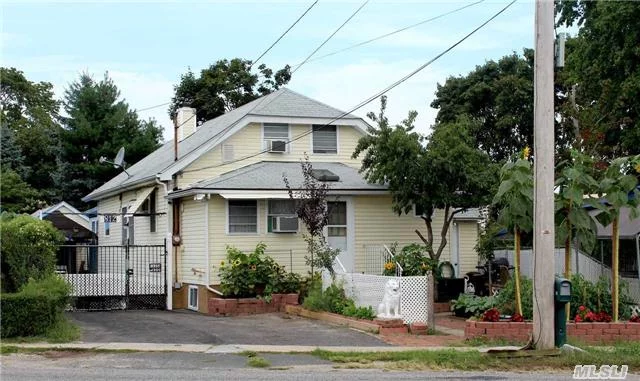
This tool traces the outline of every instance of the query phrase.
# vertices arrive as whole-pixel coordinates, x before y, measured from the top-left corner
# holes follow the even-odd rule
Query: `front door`
[[[348,273],[354,271],[354,257],[349,242],[352,238],[353,232],[349,231],[348,216],[352,211],[348,210],[348,203],[345,201],[327,202],[329,213],[329,219],[327,227],[327,237],[328,245],[334,249],[341,249],[338,258]],[[340,265],[335,265],[336,270],[341,271]]]

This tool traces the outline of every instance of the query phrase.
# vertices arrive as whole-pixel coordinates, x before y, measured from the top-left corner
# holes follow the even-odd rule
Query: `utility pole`
[[[554,196],[554,2],[550,0],[535,0],[535,45],[534,76],[534,243],[533,339],[536,349],[554,349],[554,291],[555,255]]]

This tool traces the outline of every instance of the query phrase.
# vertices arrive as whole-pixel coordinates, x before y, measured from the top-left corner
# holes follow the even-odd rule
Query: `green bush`
[[[461,294],[458,299],[452,301],[454,312],[458,316],[469,317],[473,316],[477,317],[481,315],[487,310],[495,306],[496,302],[495,298],[491,296],[482,297],[468,294]]]
[[[572,293],[570,307],[570,316],[573,317],[578,313],[578,308],[582,305],[594,312],[605,312],[610,315],[612,314],[612,298],[610,292],[611,286],[608,276],[601,276],[597,282],[593,283],[587,280],[580,274],[573,274],[571,279],[572,285]],[[628,293],[628,286],[627,282],[620,282],[620,293],[619,297],[620,303],[619,307],[620,314],[620,318],[625,320],[629,318],[631,314],[630,306],[634,304]]]
[[[326,311],[360,319],[366,319],[371,320],[375,318],[376,314],[371,306],[365,307],[357,307],[352,299],[347,297],[342,286],[334,283],[324,290],[322,288],[321,282],[314,282],[312,287],[303,302],[303,307],[313,311]]]
[[[0,295],[1,323],[1,337],[23,337],[43,335],[50,329],[60,323],[64,318],[63,312],[69,301],[68,293],[70,289],[67,282],[54,274],[42,280],[31,280],[17,293],[4,293]]]
[[[353,317],[360,319],[372,320],[377,317],[375,312],[371,306],[363,307],[358,307],[354,304],[350,304],[343,309],[342,314],[346,316]]]
[[[395,245],[390,249],[394,255],[394,261],[386,263],[383,271],[383,275],[394,276],[396,272],[395,263],[396,261],[402,268],[402,276],[418,276],[425,275],[428,271],[432,271],[437,279],[440,276],[438,264],[438,260],[431,259],[427,253],[427,247],[425,246],[414,243],[403,247],[399,253],[397,253],[397,245]]]
[[[299,275],[286,272],[283,266],[279,265],[274,259],[264,254],[266,247],[265,243],[259,243],[252,253],[246,254],[233,247],[227,247],[227,261],[222,261],[219,270],[222,291],[224,295],[238,298],[260,296],[269,296],[273,293],[291,293],[299,291],[301,279]]]
[[[55,268],[57,247],[64,239],[61,233],[49,222],[36,219],[30,216],[24,215],[0,219],[0,233],[2,260],[3,290],[7,292],[16,292],[31,278],[37,280],[42,279],[53,273]]]
[[[503,289],[501,289],[497,296],[496,305],[500,312],[508,315],[512,315],[516,312],[515,299],[515,277],[508,280]],[[531,279],[525,277],[521,277],[520,285],[521,293],[522,315],[525,320],[531,320],[533,317],[533,284]]]
[[[303,303],[305,299],[308,295],[310,291],[316,287],[321,287],[322,282],[321,273],[317,272],[312,273],[310,272],[300,281],[300,287],[299,291],[300,295],[300,302]]]

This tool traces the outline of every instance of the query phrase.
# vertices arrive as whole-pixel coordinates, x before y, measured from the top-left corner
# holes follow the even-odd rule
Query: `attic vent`
[[[222,161],[224,162],[228,162],[234,160],[234,146],[231,144],[224,144],[222,147]]]
[[[339,176],[328,170],[324,169],[313,169],[312,172],[312,176],[316,179],[320,181],[327,182],[333,182],[338,181],[340,180]]]

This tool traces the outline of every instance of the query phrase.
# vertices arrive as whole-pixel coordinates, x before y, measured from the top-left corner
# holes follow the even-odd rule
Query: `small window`
[[[313,153],[337,154],[337,127],[334,125],[329,126],[319,125],[314,125],[312,133]]]
[[[268,207],[267,232],[273,232],[274,218],[281,217],[297,217],[295,208],[295,204],[294,200],[282,199],[284,200],[268,200]]]
[[[230,234],[257,233],[257,200],[228,200],[228,231]]]
[[[106,222],[105,220],[104,225],[104,232],[105,236],[109,236],[110,234],[110,222]]]
[[[328,237],[346,237],[347,227],[346,202],[328,202],[327,205],[329,213],[328,216],[328,222],[327,226],[328,230]]]
[[[91,230],[92,232],[97,234],[98,230],[97,225],[97,220],[92,220],[91,223]]]
[[[198,309],[198,287],[193,285],[189,285],[188,300],[188,307],[189,309],[197,311]]]
[[[279,144],[272,145],[272,142],[289,142],[289,125],[285,124],[281,124],[265,123],[263,126],[263,135],[264,139],[263,148],[265,149],[269,149],[272,147],[281,147],[283,144]],[[288,149],[288,145],[285,144],[283,149],[286,151]]]
[[[156,232],[156,190],[153,190],[150,195],[148,199],[149,205],[149,220],[150,232],[152,233]]]

